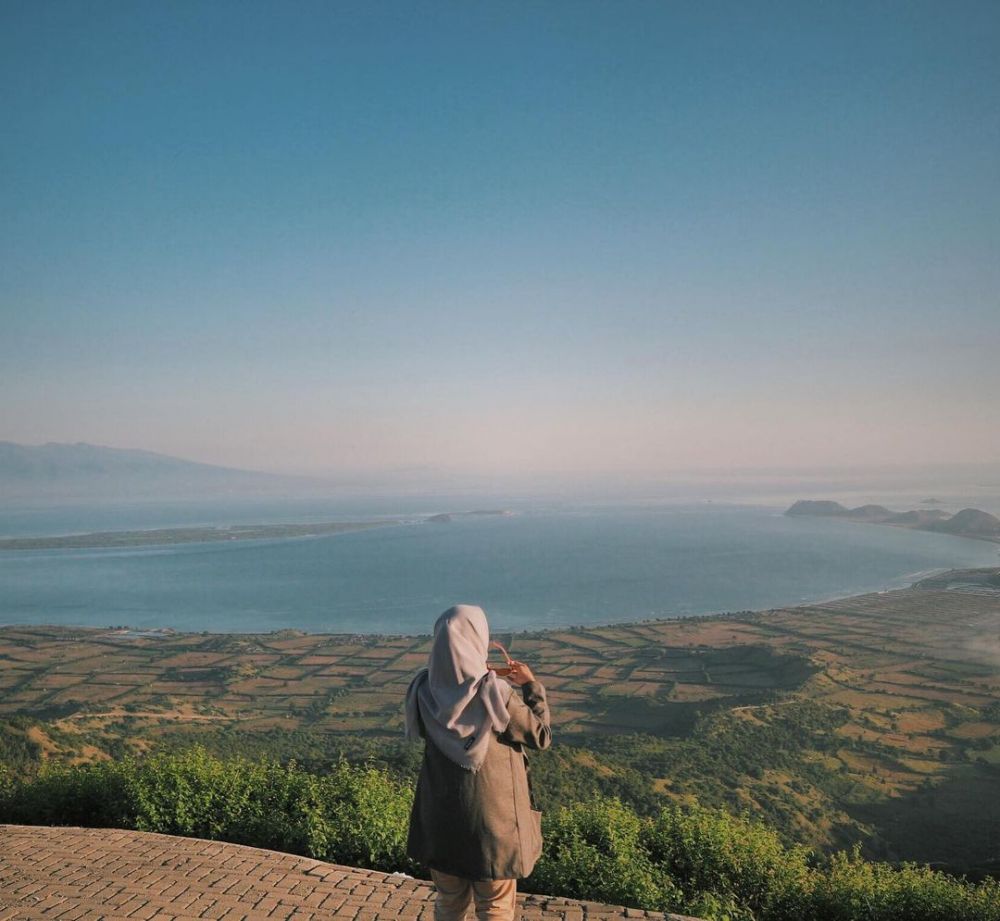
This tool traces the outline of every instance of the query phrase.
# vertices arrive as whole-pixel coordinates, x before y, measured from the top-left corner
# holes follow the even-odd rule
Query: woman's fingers
[[[534,675],[529,666],[520,661],[512,660],[511,665],[511,671],[509,676],[515,683],[520,684],[526,683],[534,679]]]

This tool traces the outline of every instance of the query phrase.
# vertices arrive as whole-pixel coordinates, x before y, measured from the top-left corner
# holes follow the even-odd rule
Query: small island
[[[463,512],[441,513],[429,516],[426,521],[430,523],[448,523],[452,521],[456,518],[465,517],[512,517],[514,512],[502,509],[479,509]]]
[[[1000,542],[1000,519],[989,513],[975,508],[966,508],[952,515],[940,509],[920,509],[901,512],[895,512],[883,506],[872,504],[849,508],[833,500],[799,500],[786,510],[785,515],[796,517],[837,517],[866,523],[890,525],[996,542]]]

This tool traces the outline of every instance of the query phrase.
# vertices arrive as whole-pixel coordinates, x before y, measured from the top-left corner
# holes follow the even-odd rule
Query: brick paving
[[[286,854],[238,845],[125,830],[0,825],[0,921],[193,921],[213,918],[217,921],[433,921],[433,889],[428,883],[403,875],[351,868]],[[519,896],[523,921],[615,921],[636,918],[683,921],[679,916],[539,895]]]

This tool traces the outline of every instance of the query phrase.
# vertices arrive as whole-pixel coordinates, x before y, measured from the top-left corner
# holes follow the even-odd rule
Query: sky
[[[287,472],[456,470],[493,475],[663,476],[689,470],[998,461],[1000,450],[1000,5],[989,3],[303,2],[0,2],[0,440],[85,442],[158,451],[212,463]]]

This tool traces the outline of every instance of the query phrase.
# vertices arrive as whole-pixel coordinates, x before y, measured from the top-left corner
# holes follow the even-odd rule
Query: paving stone
[[[429,883],[399,874],[352,868],[240,845],[125,830],[0,825],[0,921],[272,921],[432,921],[434,890]],[[531,894],[519,896],[522,921],[625,921],[640,917],[652,921],[686,921],[678,916]]]

